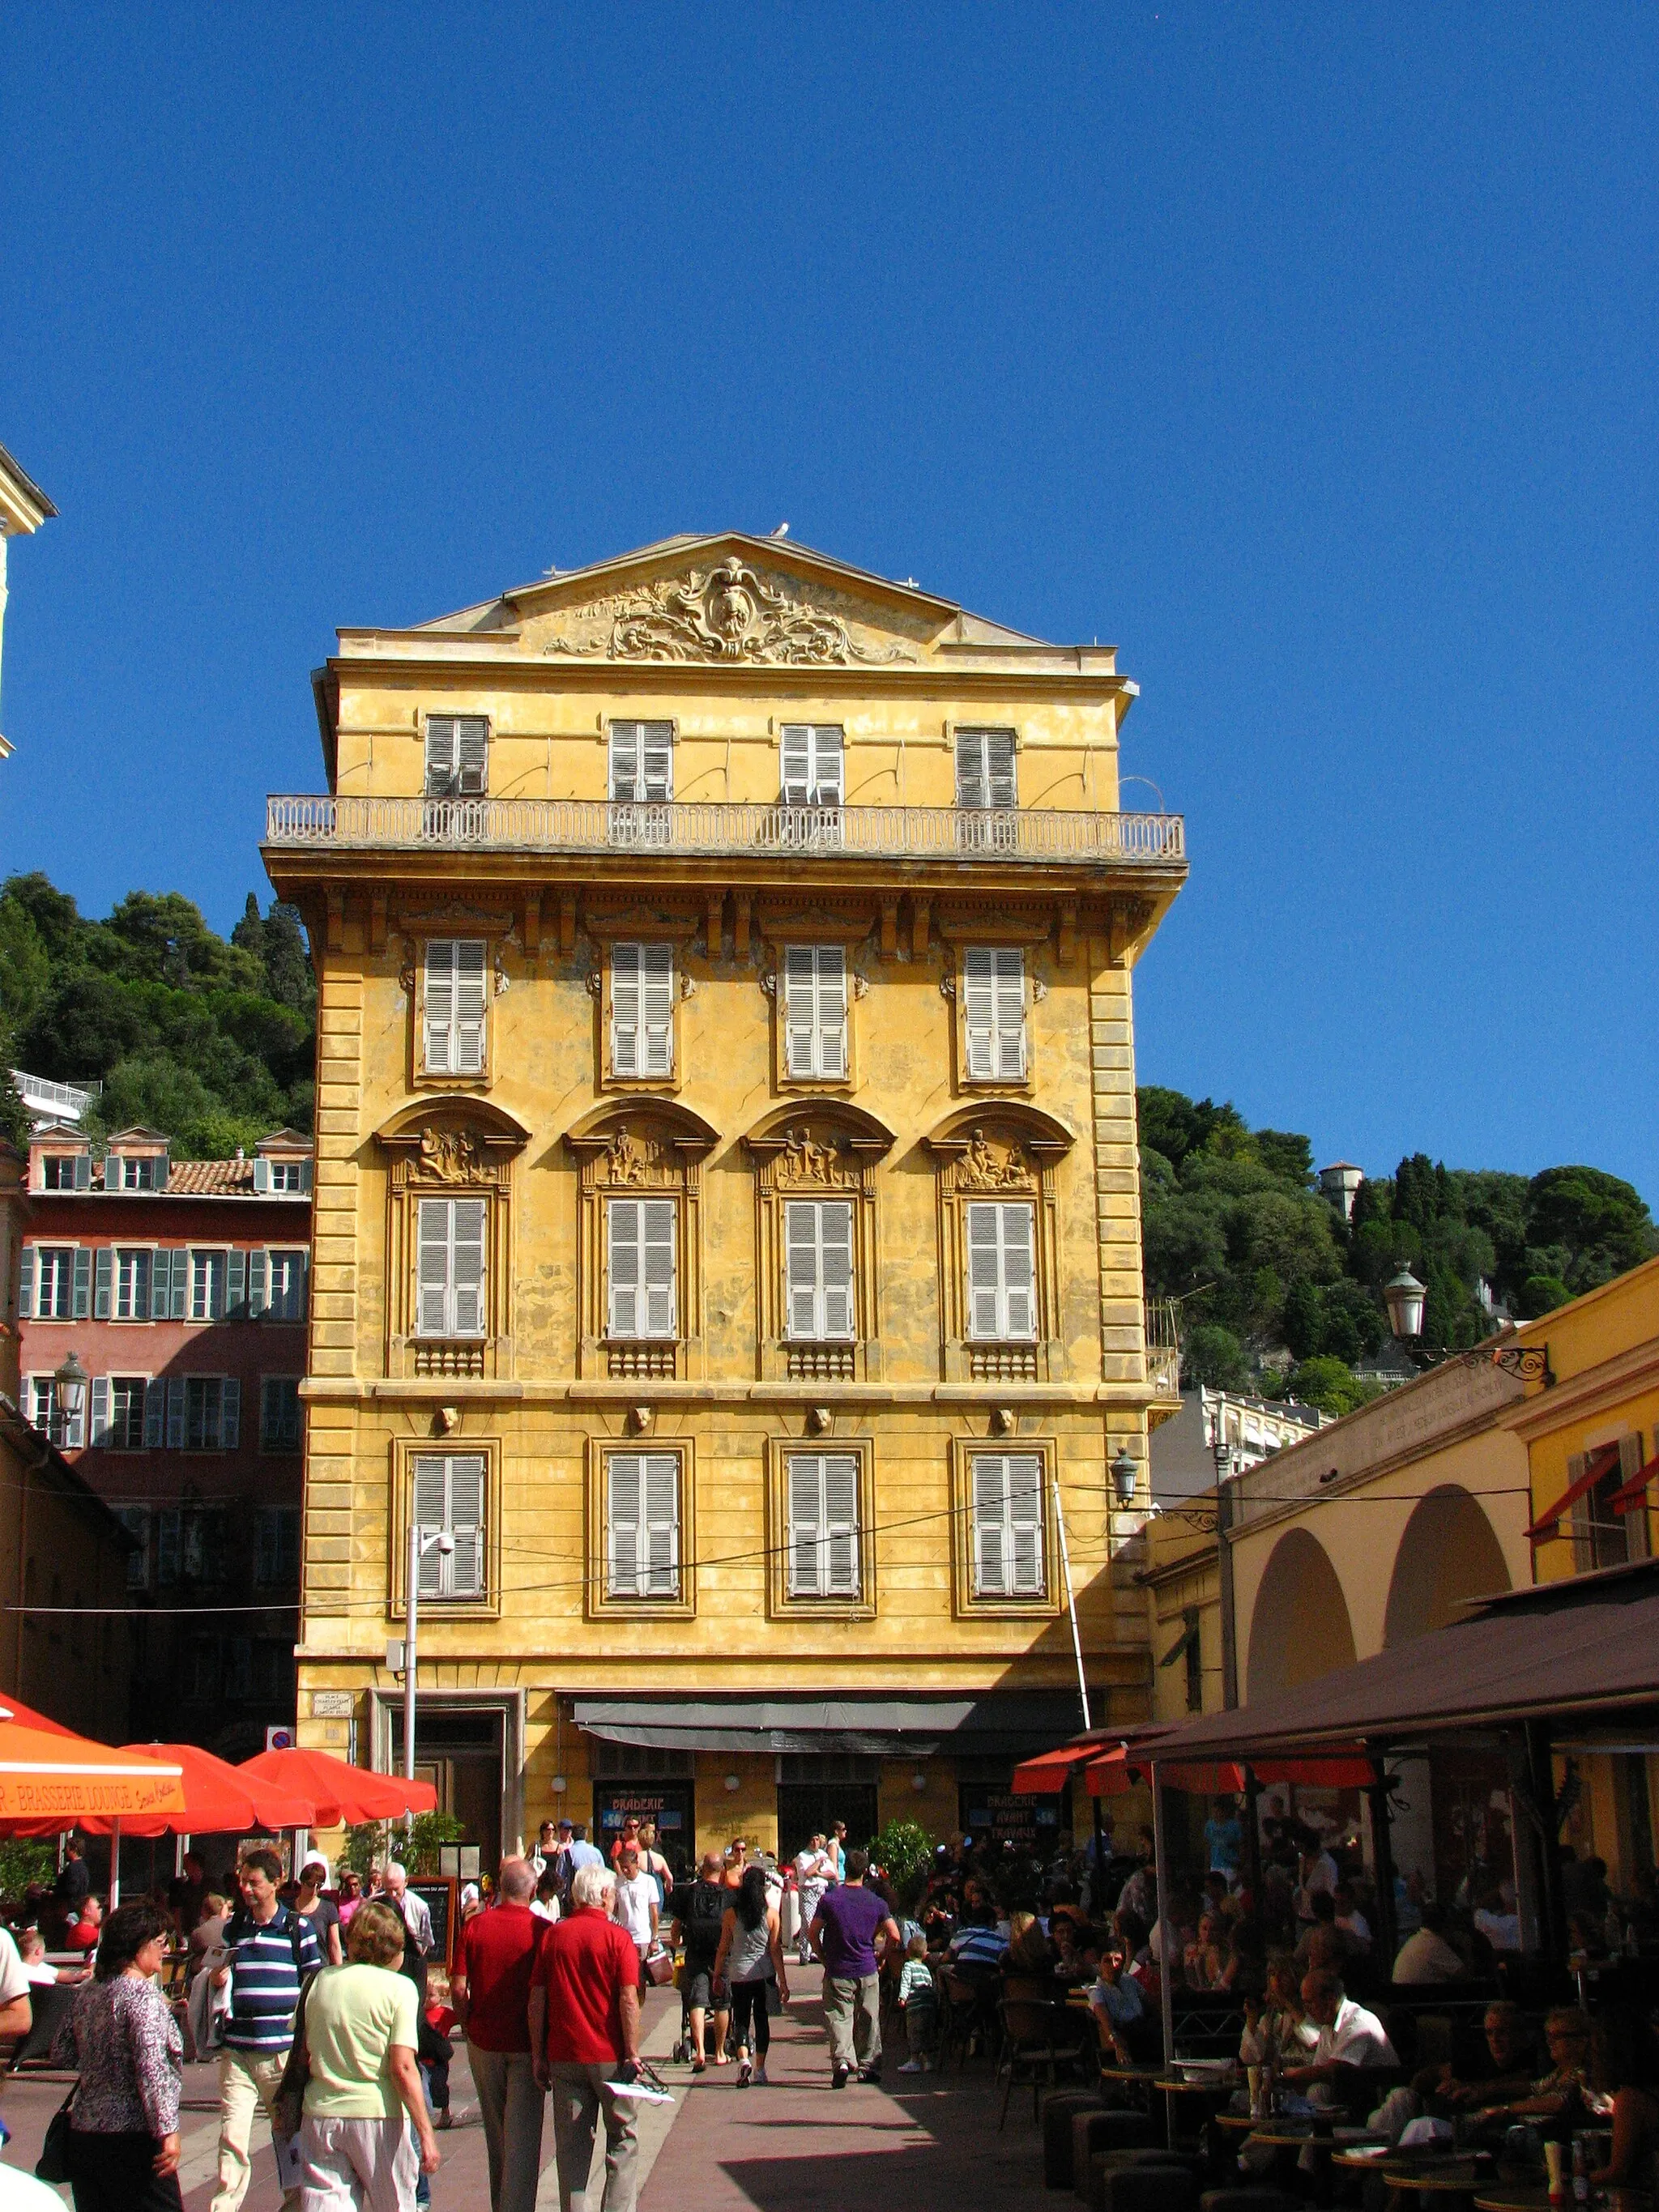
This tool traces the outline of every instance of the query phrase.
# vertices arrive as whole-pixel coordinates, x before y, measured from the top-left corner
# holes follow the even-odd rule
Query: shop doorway
[[[493,1871],[499,1865],[502,1849],[501,1810],[504,1780],[505,1716],[500,1710],[472,1711],[441,1706],[428,1711],[422,1700],[416,1735],[416,1775],[436,1787],[440,1811],[463,1823],[462,1843],[477,1847],[480,1865]],[[392,1771],[401,1773],[403,1763],[403,1714],[395,1707],[389,1715]]]
[[[696,1844],[694,1763],[691,1753],[652,1747],[621,1746],[598,1740],[593,1746],[594,1783],[592,1838],[607,1860],[627,1817],[656,1822],[658,1848],[668,1863],[677,1884],[695,1877]]]
[[[879,1827],[876,1761],[845,1754],[793,1754],[782,1757],[777,1791],[780,1862],[793,1858],[817,1832],[830,1836],[837,1820],[845,1823],[847,1848],[865,1849]]]

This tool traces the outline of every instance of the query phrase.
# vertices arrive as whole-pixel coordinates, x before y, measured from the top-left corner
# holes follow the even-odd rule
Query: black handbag
[[[61,2185],[71,2179],[69,2159],[70,2146],[70,2112],[76,2093],[74,2086],[49,2123],[34,2171],[37,2179],[51,2185]]]

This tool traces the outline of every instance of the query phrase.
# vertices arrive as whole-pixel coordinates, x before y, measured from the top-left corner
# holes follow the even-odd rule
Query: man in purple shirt
[[[885,1903],[865,1886],[869,1858],[863,1850],[847,1853],[843,1881],[825,1893],[807,1934],[813,1953],[824,1965],[823,2005],[830,2040],[833,2087],[844,2088],[855,2065],[861,2081],[879,2082],[882,2050],[879,2021],[878,1944],[897,1950],[901,1943],[900,1931]]]

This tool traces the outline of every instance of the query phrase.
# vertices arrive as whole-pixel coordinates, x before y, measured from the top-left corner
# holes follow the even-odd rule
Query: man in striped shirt
[[[222,1942],[230,1956],[216,1970],[216,1987],[229,1978],[231,1998],[219,2063],[221,2107],[218,2183],[209,2212],[239,2212],[251,2178],[250,2137],[255,2112],[262,2104],[269,2113],[279,2087],[292,2039],[302,1980],[320,1968],[320,1954],[313,1924],[278,1899],[282,1865],[275,1850],[258,1849],[247,1853],[238,1871],[240,1900],[225,1925]],[[298,2205],[298,2191],[285,2192],[284,2205]]]

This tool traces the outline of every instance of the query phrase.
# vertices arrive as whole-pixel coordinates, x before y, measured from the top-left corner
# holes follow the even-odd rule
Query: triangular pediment
[[[528,653],[585,660],[811,667],[900,665],[924,661],[943,643],[993,634],[1013,641],[1018,635],[967,617],[954,600],[867,572],[785,538],[726,532],[676,537],[577,570],[556,572],[507,592],[489,610],[471,610],[430,627],[511,628]]]

